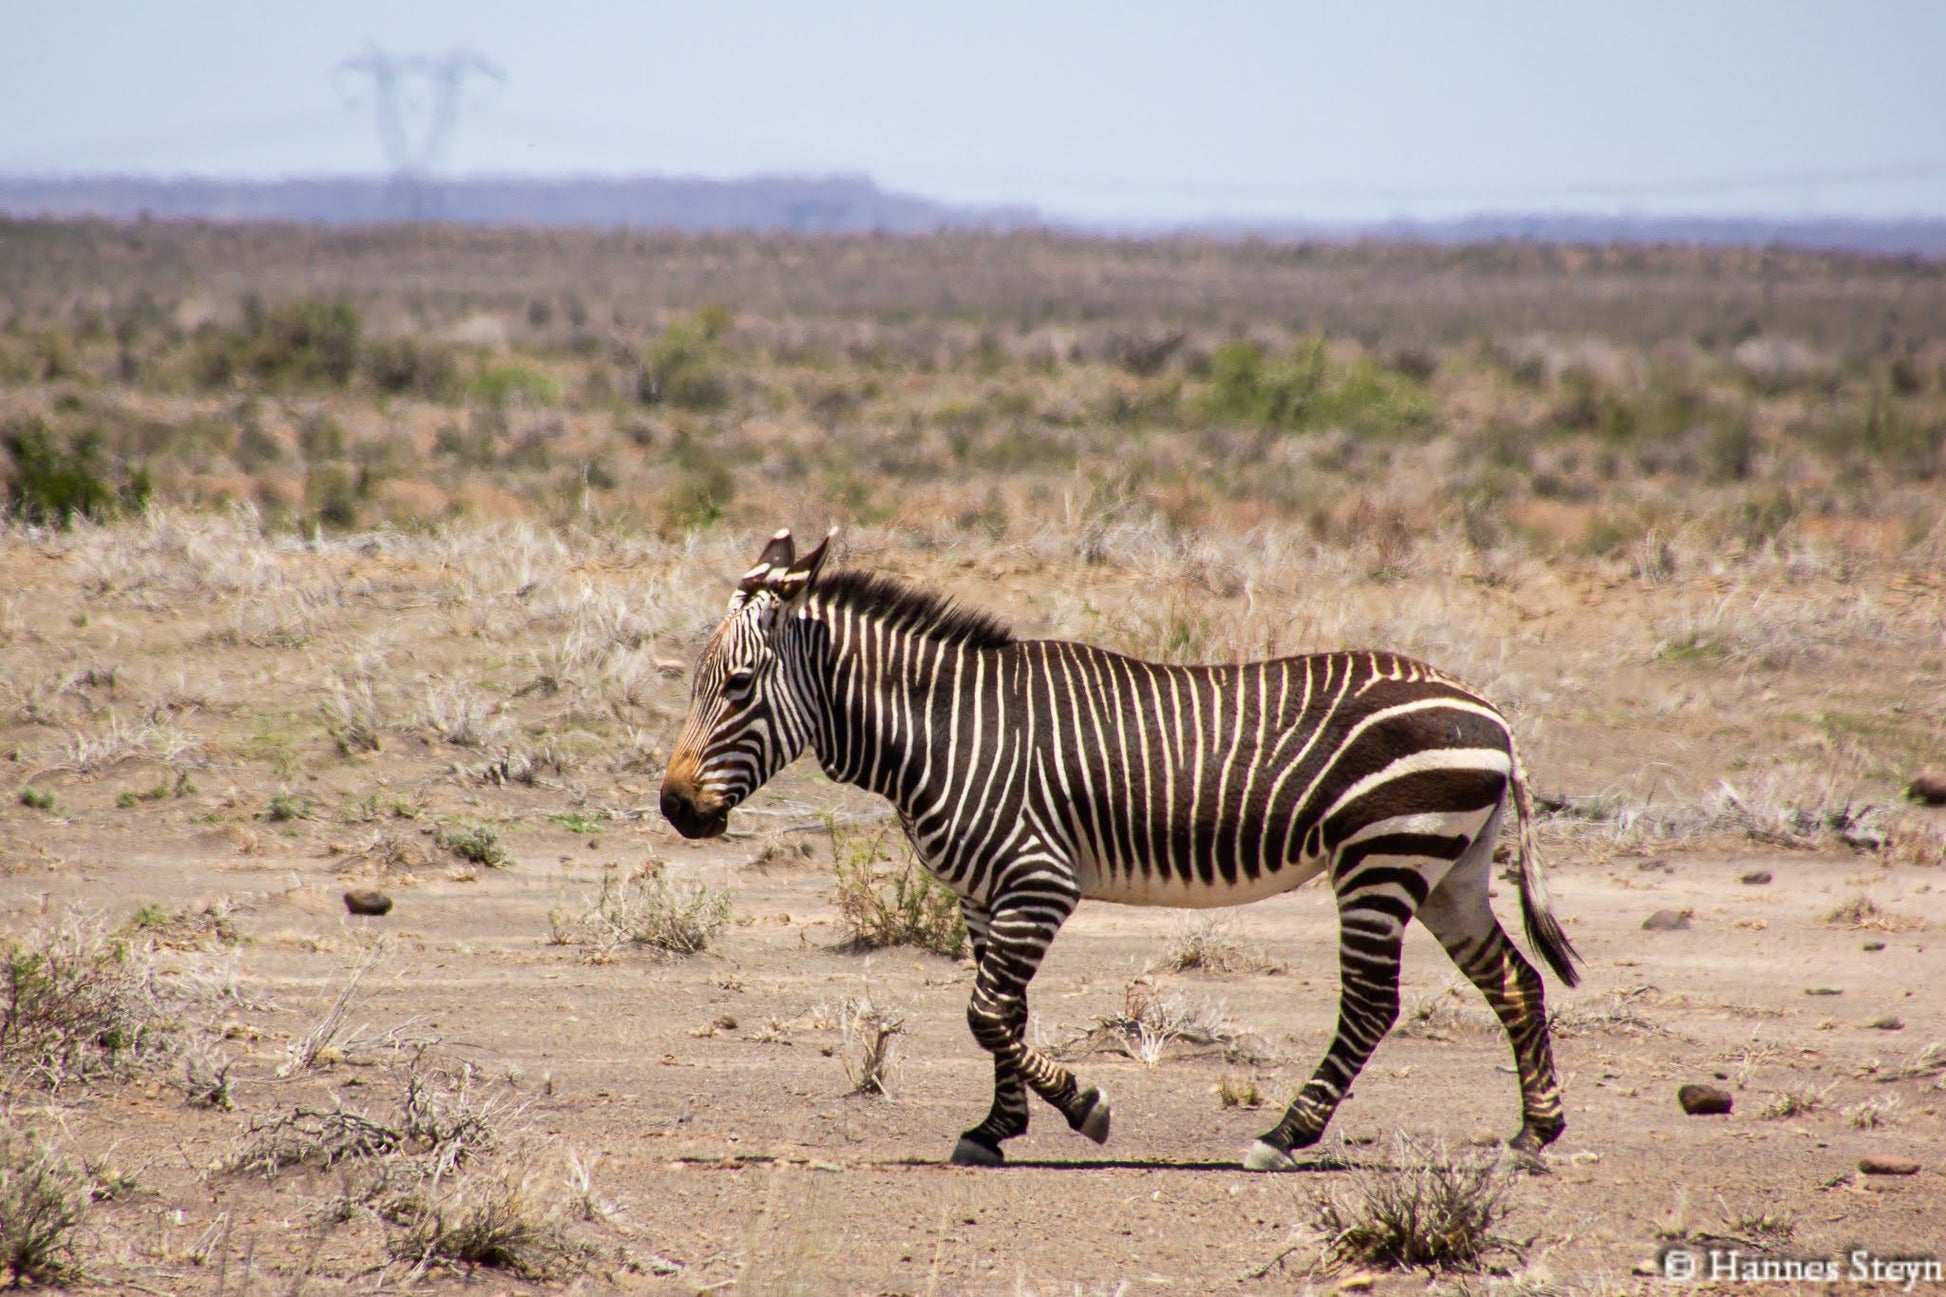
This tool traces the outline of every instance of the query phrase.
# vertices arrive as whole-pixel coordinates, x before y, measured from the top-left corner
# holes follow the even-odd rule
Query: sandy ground
[[[955,1134],[983,1112],[989,1072],[962,1023],[970,973],[951,960],[892,949],[867,959],[838,950],[823,844],[802,865],[750,867],[748,842],[694,848],[644,820],[599,840],[523,838],[516,868],[419,880],[383,920],[344,916],[333,862],[306,855],[170,849],[96,839],[86,868],[14,874],[0,893],[13,913],[138,896],[174,908],[220,893],[240,900],[238,975],[257,1039],[238,1050],[242,1110],[272,1108],[295,1084],[270,1077],[288,1036],[312,1023],[375,936],[387,951],[363,983],[353,1017],[431,1039],[499,1078],[533,1134],[532,1175],[559,1182],[570,1151],[592,1167],[595,1192],[613,1207],[599,1287],[691,1292],[728,1279],[753,1292],[1290,1291],[1316,1256],[1313,1199],[1397,1155],[1395,1134],[1467,1147],[1518,1125],[1508,1050],[1434,943],[1416,932],[1407,954],[1407,1027],[1384,1043],[1333,1125],[1318,1172],[1277,1177],[1241,1174],[1233,1161],[1271,1114],[1218,1106],[1218,1080],[1249,1075],[1275,1103],[1303,1079],[1325,1043],[1334,1012],[1335,952],[1328,897],[1314,888],[1237,912],[1235,933],[1273,966],[1243,975],[1149,974],[1162,987],[1217,1004],[1275,1063],[1167,1056],[1156,1066],[1101,1052],[1076,1065],[1115,1096],[1114,1138],[1097,1149],[1044,1111],[999,1172],[941,1166]],[[1939,1075],[1887,1081],[1886,1072],[1946,1035],[1936,936],[1946,905],[1933,871],[1882,871],[1865,860],[1799,852],[1767,859],[1690,856],[1555,869],[1557,901],[1589,966],[1582,989],[1552,992],[1570,1124],[1544,1175],[1518,1179],[1502,1262],[1529,1280],[1619,1288],[1675,1234],[1779,1255],[1814,1256],[1859,1246],[1898,1256],[1946,1251]],[[237,1117],[188,1109],[176,1091],[152,1081],[74,1095],[68,1123],[136,1172],[137,1192],[99,1208],[89,1232],[112,1247],[93,1267],[107,1287],[137,1280],[159,1291],[213,1290],[215,1259],[193,1265],[185,1252],[227,1218],[231,1287],[248,1252],[258,1286],[281,1291],[310,1259],[321,1292],[348,1278],[384,1281],[358,1221],[330,1229],[312,1257],[314,1200],[332,1193],[331,1176],[209,1173],[239,1142]],[[599,966],[548,940],[548,913],[596,891],[601,863],[650,857],[735,890],[737,920],[713,950],[674,962],[631,951]],[[1181,915],[1092,904],[1076,915],[1033,987],[1041,1038],[1065,1040],[1122,1007],[1125,988],[1166,947]],[[891,1098],[849,1096],[835,1005],[862,994],[905,1015]],[[1895,931],[1834,926],[1821,917],[1864,888],[1909,927]],[[1736,1095],[1729,1117],[1688,1118],[1675,1103],[1680,1083],[1715,1079]],[[1927,1164],[1912,1178],[1859,1177],[1856,1162],[1872,1151],[1914,1156]],[[1895,1125],[1858,1130],[1845,1109],[1896,1097]],[[1665,907],[1693,911],[1687,930],[1643,932],[1643,918]],[[1811,1112],[1764,1117],[1778,1093],[1815,1094]],[[324,1077],[342,1095],[376,1070],[345,1062]],[[36,833],[57,852],[80,825]],[[1385,1276],[1381,1288],[1419,1289],[1424,1277]]]

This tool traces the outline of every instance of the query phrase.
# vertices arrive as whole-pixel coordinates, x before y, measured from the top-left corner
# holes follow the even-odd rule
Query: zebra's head
[[[660,806],[665,818],[686,838],[710,838],[724,832],[730,811],[804,750],[812,734],[806,706],[779,652],[780,629],[803,604],[824,563],[830,535],[800,559],[788,530],[781,530],[770,539],[754,567],[741,578],[720,626],[706,645],[695,668],[690,711],[672,753],[661,789]]]

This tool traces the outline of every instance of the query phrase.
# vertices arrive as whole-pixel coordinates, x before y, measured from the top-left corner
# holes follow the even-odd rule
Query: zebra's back
[[[1503,716],[1472,690],[1421,662],[1384,652],[1336,652],[1236,665],[1181,667],[1154,664],[1084,645],[1044,640],[1016,644],[1025,703],[1033,722],[1036,783],[1047,816],[1069,837],[1084,895],[1127,903],[1206,906],[1235,904],[1288,890],[1316,875],[1337,854],[1341,871],[1367,847],[1374,853],[1406,844],[1437,851],[1438,842],[1472,838],[1501,803],[1513,766],[1511,739]]]

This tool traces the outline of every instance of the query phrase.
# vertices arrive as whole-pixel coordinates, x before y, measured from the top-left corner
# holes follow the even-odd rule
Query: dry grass
[[[1395,1143],[1392,1168],[1354,1171],[1351,1186],[1320,1195],[1315,1202],[1317,1227],[1326,1235],[1328,1252],[1341,1263],[1397,1269],[1474,1270],[1513,1242],[1496,1232],[1511,1210],[1512,1175],[1497,1159],[1458,1160],[1441,1144],[1422,1145],[1402,1136]]]
[[[888,1010],[874,1002],[867,991],[858,997],[847,999],[841,1007],[840,1020],[843,1033],[843,1058],[852,1093],[870,1096],[889,1096],[895,1079],[896,1065],[896,1039],[905,1032],[904,1016]]]
[[[1165,951],[1157,966],[1171,972],[1199,971],[1219,975],[1266,971],[1272,967],[1271,961],[1260,947],[1239,937],[1234,918],[1220,915],[1189,917],[1178,921],[1168,937]]]
[[[730,922],[732,902],[729,892],[696,879],[671,879],[659,862],[654,861],[627,873],[613,867],[605,869],[599,891],[579,912],[559,908],[550,913],[550,942],[583,948],[589,962],[608,963],[624,945],[641,946],[663,956],[686,956],[704,952]]]
[[[11,1285],[61,1286],[80,1275],[75,1248],[90,1205],[86,1179],[81,1169],[29,1131],[17,1131],[10,1120],[0,1127],[0,1267],[6,1268]]]
[[[151,946],[112,931],[97,917],[77,913],[45,926],[27,940],[0,938],[0,1073],[10,1084],[52,1090],[165,1055],[174,1043],[174,1022],[163,997]]]
[[[861,952],[904,945],[956,959],[967,950],[967,934],[957,897],[918,866],[901,834],[885,825],[868,832],[851,832],[839,828],[834,820],[831,827],[835,880],[834,898],[848,947]]]
[[[1217,1057],[1229,1062],[1256,1065],[1275,1061],[1268,1043],[1230,1020],[1221,1004],[1204,999],[1192,999],[1141,976],[1125,987],[1123,1010],[1097,1018],[1093,1026],[1056,1048],[1057,1055],[1072,1057],[1098,1052],[1118,1053],[1154,1068],[1168,1057]]]

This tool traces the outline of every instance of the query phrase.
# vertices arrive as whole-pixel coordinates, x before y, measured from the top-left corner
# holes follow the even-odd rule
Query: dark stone
[[[375,889],[354,889],[344,893],[343,898],[347,910],[354,915],[381,916],[390,912],[393,907],[393,899],[388,895]]]
[[[1922,1164],[1913,1159],[1885,1154],[1868,1154],[1859,1160],[1858,1169],[1862,1174],[1885,1176],[1905,1176],[1916,1175],[1922,1168]]]
[[[1884,950],[1886,947],[1886,942],[1875,940],[1866,942],[1861,946],[1862,950],[1866,952],[1875,952]]]
[[[1771,871],[1765,870],[1759,870],[1743,874],[1740,879],[1741,883],[1748,885],[1767,885],[1773,881],[1773,875]]]
[[[1912,800],[1929,806],[1946,806],[1946,771],[1928,768],[1921,771],[1914,777],[1907,789],[1907,796]]]
[[[1678,1091],[1678,1100],[1685,1113],[1692,1115],[1723,1115],[1732,1112],[1733,1097],[1730,1092],[1715,1086],[1691,1083],[1681,1086]]]
[[[1644,930],[1657,931],[1684,930],[1690,927],[1690,912],[1681,910],[1663,909],[1651,914],[1641,925]]]

